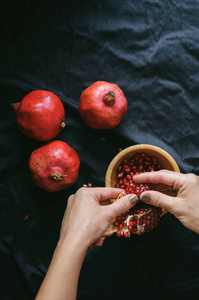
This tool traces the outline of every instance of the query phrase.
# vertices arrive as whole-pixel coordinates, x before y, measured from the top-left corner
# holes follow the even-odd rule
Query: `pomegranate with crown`
[[[127,101],[125,97],[123,92],[116,84],[103,81],[97,81],[83,91],[80,97],[79,106],[79,112],[81,117],[86,124],[90,127],[94,129],[111,129],[117,126],[121,121],[127,111]]]

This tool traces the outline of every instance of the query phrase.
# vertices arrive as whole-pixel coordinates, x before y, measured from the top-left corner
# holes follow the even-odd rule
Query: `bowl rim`
[[[180,172],[179,166],[178,165],[174,159],[168,152],[161,148],[157,146],[149,144],[137,144],[128,147],[119,152],[112,160],[109,165],[106,172],[105,179],[105,186],[107,187],[111,187],[111,181],[110,174],[111,174],[110,170],[114,168],[114,167],[125,155],[126,154],[130,153],[133,149],[133,152],[138,152],[146,150],[153,150],[158,153],[164,156],[171,164],[173,168],[173,171]]]

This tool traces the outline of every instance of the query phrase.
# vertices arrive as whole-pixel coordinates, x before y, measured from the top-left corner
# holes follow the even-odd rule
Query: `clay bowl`
[[[180,172],[180,170],[176,162],[172,156],[164,150],[156,146],[151,145],[147,144],[136,144],[138,145],[131,146],[123,150],[116,155],[110,163],[107,170],[105,180],[105,186],[108,187],[114,187],[117,182],[117,169],[124,159],[130,160],[132,157],[138,153],[144,153],[148,156],[157,158],[163,169],[165,169],[173,171]],[[166,213],[164,209],[162,215]],[[112,200],[115,201],[115,199]]]

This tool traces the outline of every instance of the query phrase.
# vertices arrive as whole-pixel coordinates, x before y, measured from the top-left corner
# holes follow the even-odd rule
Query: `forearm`
[[[67,300],[76,300],[77,287],[79,275],[86,251],[86,247],[80,245],[75,241],[65,241],[58,244],[55,250],[50,266],[35,300]]]

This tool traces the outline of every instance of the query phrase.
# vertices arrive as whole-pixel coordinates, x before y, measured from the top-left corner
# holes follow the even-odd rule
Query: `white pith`
[[[136,215],[137,217],[137,231],[141,233],[144,233],[145,231],[145,226],[146,224],[139,225],[139,219],[143,216],[151,212],[152,210],[153,209],[149,209],[148,211],[141,214],[137,214],[129,215],[128,216],[125,221],[126,221],[126,226],[123,226],[123,228],[121,230],[117,227],[113,225],[116,218],[110,223],[107,229],[104,234],[104,236],[106,236],[111,235],[119,230],[121,231],[121,237],[125,231],[126,232],[127,232],[130,237],[129,229],[128,228],[130,219],[131,221]]]

